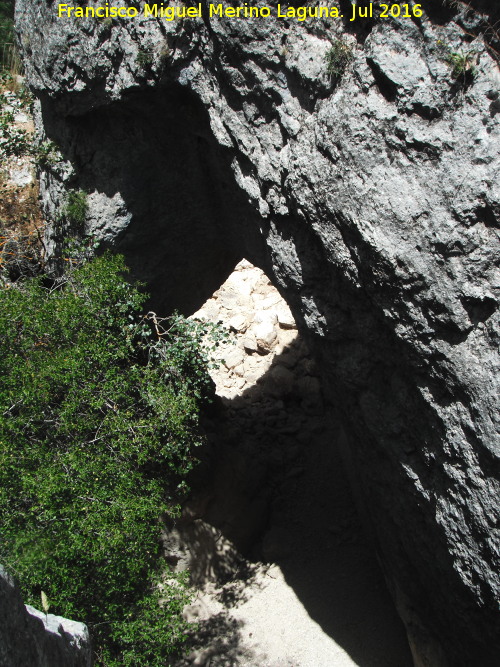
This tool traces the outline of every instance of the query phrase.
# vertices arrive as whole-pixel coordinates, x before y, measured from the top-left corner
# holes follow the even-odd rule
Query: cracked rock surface
[[[475,20],[496,20],[492,3],[474,2],[472,15],[424,1],[422,18],[361,21],[355,24],[313,18],[309,21],[208,19],[177,22],[151,19],[107,22],[56,19],[53,2],[17,0],[17,29],[26,60],[28,82],[39,99],[36,122],[41,136],[58,143],[64,159],[41,172],[42,200],[47,217],[55,221],[46,242],[55,253],[65,228],[59,216],[68,188],[88,191],[89,213],[85,231],[125,253],[135,275],[147,281],[156,309],[177,307],[192,313],[218,288],[242,256],[263,269],[284,297],[321,371],[324,392],[343,431],[339,440],[358,500],[420,665],[497,666],[500,653],[499,574],[499,298],[500,140],[500,70],[481,40],[471,43],[466,31]],[[339,81],[327,77],[324,57],[333,41],[341,36],[352,46],[353,61]],[[453,79],[442,50],[466,54],[474,50],[475,76],[463,81]]]

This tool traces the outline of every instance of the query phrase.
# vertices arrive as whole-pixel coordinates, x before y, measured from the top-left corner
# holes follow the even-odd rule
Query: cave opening
[[[214,664],[271,665],[378,665],[401,667],[412,664],[405,632],[388,592],[372,546],[363,531],[336,443],[340,433],[322,389],[320,375],[288,306],[264,272],[244,259],[192,317],[220,323],[231,332],[231,340],[216,353],[222,364],[211,372],[216,392],[216,408],[204,421],[208,442],[192,481],[192,494],[179,521],[164,530],[164,543],[173,568],[188,569],[199,594],[185,614],[199,626],[190,639],[190,653],[177,664]]]
[[[257,213],[255,205],[234,178],[235,169],[243,181],[251,172],[237,146],[225,148],[215,140],[206,111],[185,91],[178,87],[130,94],[126,100],[64,120],[46,101],[43,111],[46,134],[57,143],[75,171],[61,188],[55,172],[42,175],[42,193],[80,188],[89,193],[87,232],[124,254],[134,276],[146,283],[152,307],[163,315],[175,309],[190,315],[202,306],[208,319],[219,318],[223,309],[239,343],[224,352],[223,367],[228,371],[217,410],[205,423],[209,441],[183,520],[166,531],[163,539],[172,562],[191,571],[194,582],[203,590],[191,613],[200,625],[187,664],[247,665],[282,664],[411,666],[405,631],[390,598],[372,546],[363,529],[337,447],[343,431],[332,416],[340,411],[331,401],[343,399],[334,392],[323,390],[321,377],[298,330],[289,308],[263,271],[277,278],[266,264],[273,261],[267,238],[271,222]],[[273,222],[285,245],[298,252],[305,283],[312,285],[323,255],[318,242],[292,217]],[[300,296],[287,289],[290,308],[300,316],[301,302],[312,308],[325,299],[319,289],[314,297],[309,288]],[[337,355],[352,355],[359,376],[363,345],[349,338]],[[371,332],[368,311],[363,311],[355,326]],[[50,218],[53,201],[47,196],[43,200]],[[319,359],[324,340],[318,337],[315,353]],[[348,303],[351,295],[346,289],[339,298]]]
[[[254,44],[249,34],[235,32],[222,38],[207,25],[206,42],[200,47],[188,30],[176,47],[176,56],[168,67],[136,75],[133,54],[139,34],[110,44],[116,57],[105,64],[93,60],[90,52],[74,68],[68,57],[75,45],[64,46],[59,60],[51,52],[38,21],[23,19],[27,33],[43,48],[39,64],[30,54],[32,75],[42,106],[43,125],[74,171],[47,166],[42,175],[42,195],[48,219],[56,220],[68,189],[88,192],[88,233],[125,254],[135,276],[147,283],[153,308],[165,315],[174,308],[193,313],[225,280],[238,260],[245,256],[279,285],[321,370],[323,411],[339,414],[346,434],[334,422],[322,448],[319,433],[298,449],[306,463],[298,466],[294,458],[279,473],[282,477],[268,477],[271,498],[284,498],[286,534],[273,537],[274,513],[280,514],[279,501],[264,503],[264,520],[258,524],[246,550],[246,559],[274,558],[284,567],[304,551],[305,529],[292,540],[294,518],[304,514],[311,526],[318,515],[327,518],[332,501],[322,499],[315,494],[326,484],[324,499],[333,489],[341,489],[346,477],[328,457],[336,457],[336,443],[348,442],[343,451],[392,592],[420,661],[425,662],[428,643],[450,659],[433,659],[432,664],[496,664],[498,660],[497,580],[491,539],[495,516],[489,494],[495,468],[494,375],[489,372],[494,328],[481,332],[482,320],[491,319],[484,272],[476,270],[476,259],[468,250],[445,258],[434,240],[482,227],[481,206],[492,210],[499,197],[488,181],[470,178],[464,191],[462,171],[478,164],[472,152],[480,149],[468,140],[494,121],[491,100],[497,94],[484,78],[478,81],[476,115],[467,106],[451,105],[441,122],[456,118],[457,151],[445,150],[440,160],[421,160],[394,141],[394,117],[412,128],[439,130],[439,119],[404,113],[403,106],[411,88],[416,95],[447,96],[449,73],[426,38],[433,34],[465,49],[474,32],[487,24],[467,11],[463,22],[455,8],[423,0],[428,20],[376,27],[380,29],[362,54],[361,43],[365,34],[357,34],[360,72],[314,106],[307,93],[313,71],[299,64],[305,49],[297,48],[297,65],[282,51],[265,55],[264,40]],[[416,59],[432,74],[427,83],[409,78],[399,105],[372,96],[378,73],[365,68],[365,55],[380,48],[387,72],[400,64],[400,44],[406,33]],[[312,575],[318,575],[310,588],[318,597],[337,572],[333,556],[320,546],[297,566],[296,590]],[[349,614],[330,624],[350,655],[358,655],[364,637],[350,638],[343,629]],[[234,486],[252,476],[259,459],[249,456],[238,478],[230,468]],[[480,233],[478,250],[486,240],[478,267],[493,267],[491,242]],[[256,426],[267,422],[263,411],[254,413],[249,428],[260,446],[266,441]],[[326,545],[328,523],[324,520],[310,544]],[[299,415],[302,402],[274,397]],[[484,9],[494,24],[488,0],[473,0],[470,5]],[[295,132],[296,119],[308,116],[307,132]],[[485,51],[480,63],[481,78],[490,70]],[[316,614],[323,625],[336,618],[334,613]],[[329,605],[336,605],[337,588],[329,588]],[[249,515],[225,523],[245,526]],[[300,496],[301,481],[310,479],[307,493]],[[269,126],[280,116],[275,140]],[[312,558],[318,551],[328,568]],[[242,414],[233,400],[227,409]],[[274,382],[274,366],[264,375]],[[233,452],[243,437],[233,437]],[[447,192],[459,193],[460,205]]]

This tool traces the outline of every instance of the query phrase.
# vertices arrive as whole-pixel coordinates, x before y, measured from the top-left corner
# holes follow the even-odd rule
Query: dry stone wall
[[[323,396],[317,368],[299,332],[289,308],[262,270],[243,259],[223,284],[193,317],[220,323],[231,331],[231,342],[216,352],[222,364],[211,372],[218,396],[216,413],[204,420],[209,442],[201,454],[203,465],[193,479],[191,497],[180,520],[164,530],[164,545],[168,560],[177,570],[189,569],[191,580],[198,588],[195,601],[184,610],[187,619],[197,622],[196,630],[189,635],[186,655],[176,666],[214,663],[218,665],[328,667],[347,667],[367,662],[385,667],[405,667],[412,664],[405,633],[385,586],[373,550],[362,529],[335,443],[338,431]]]
[[[221,406],[214,417],[204,420],[210,444],[208,459],[210,471],[204,481],[194,485],[199,488],[187,509],[187,521],[194,516],[209,521],[234,542],[242,554],[252,553],[258,558],[273,558],[273,553],[260,543],[269,518],[276,489],[291,470],[296,469],[301,450],[320,436],[325,440],[329,427],[324,418],[325,408],[317,368],[297,330],[291,311],[263,271],[246,260],[241,260],[223,284],[193,317],[220,323],[231,332],[230,340],[215,353],[221,365],[210,371]],[[194,553],[190,569],[197,569],[196,559],[203,559],[203,555]]]

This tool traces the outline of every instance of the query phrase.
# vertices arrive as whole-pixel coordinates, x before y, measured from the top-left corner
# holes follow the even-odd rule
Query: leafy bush
[[[329,77],[334,78],[340,78],[353,58],[353,51],[351,46],[343,39],[337,39],[332,44],[332,45],[325,55],[326,65],[326,70]]]
[[[0,87],[12,94],[14,96],[16,105],[20,108],[30,109],[33,103],[34,99],[33,95],[16,73],[5,70],[0,72]]]
[[[50,168],[61,162],[62,156],[57,146],[54,142],[48,140],[41,143],[35,148],[33,150],[33,155],[36,163],[43,168]],[[86,212],[86,205],[85,207],[84,216]]]
[[[0,158],[4,158],[14,156],[20,156],[26,154],[29,149],[29,137],[27,132],[14,126],[15,121],[14,114],[10,109],[8,104],[9,100],[4,95],[0,94]]]
[[[21,156],[30,154],[32,150],[31,145],[31,136],[27,131],[16,126],[15,121],[15,115],[20,111],[31,103],[31,95],[24,87],[11,85],[13,81],[13,77],[5,72],[0,75],[0,90],[4,89],[0,94],[0,158],[7,158],[13,156]],[[16,90],[11,90],[8,88],[15,88]]]
[[[455,24],[464,32],[469,42],[471,37],[481,41],[491,57],[498,63],[500,63],[500,12],[498,3],[488,2],[479,3],[466,0],[441,0],[441,4],[451,8],[458,12],[458,16],[453,17]]]
[[[144,47],[139,50],[137,55],[136,60],[138,67],[143,69],[147,69],[153,65],[154,61],[154,49],[151,47]]]
[[[89,623],[98,665],[152,667],[166,664],[163,659],[183,642],[186,625],[179,613],[189,597],[183,580],[166,573],[160,546],[160,518],[178,512],[185,477],[195,463],[193,448],[202,442],[198,424],[199,409],[209,392],[206,355],[199,343],[208,330],[201,322],[190,323],[180,316],[161,321],[154,313],[139,316],[146,296],[122,277],[125,267],[122,257],[107,254],[83,265],[70,261],[67,274],[56,282],[38,277],[0,289],[0,560],[18,577],[27,601],[38,606],[42,590],[53,612]]]
[[[22,62],[17,47],[14,31],[14,0],[0,0],[0,74],[10,74],[15,80],[22,72]],[[13,90],[17,87],[16,81],[13,81]]]
[[[85,221],[88,209],[87,194],[84,190],[77,191],[72,191],[68,192],[65,203],[61,211],[61,216],[71,224],[81,226]]]
[[[41,241],[41,232],[37,229],[28,231],[20,226],[16,229],[11,229],[4,225],[0,219],[0,285],[9,283],[23,277],[32,277],[40,274],[42,270],[44,247]]]
[[[14,0],[0,0],[0,45],[6,43],[10,43],[14,41],[13,19],[14,13]]]

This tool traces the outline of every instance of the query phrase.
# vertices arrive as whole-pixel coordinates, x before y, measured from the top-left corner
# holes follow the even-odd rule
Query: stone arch
[[[451,498],[449,468],[464,452],[486,472],[495,466],[493,456],[468,425],[469,416],[477,410],[473,393],[468,394],[445,361],[436,373],[439,344],[454,346],[465,341],[470,330],[437,300],[426,303],[438,347],[424,350],[429,341],[411,328],[416,324],[409,319],[413,297],[423,286],[404,264],[375,251],[355,220],[343,211],[317,205],[314,216],[307,220],[291,194],[289,213],[260,216],[257,203],[239,186],[255,169],[236,144],[223,147],[213,135],[204,105],[179,86],[129,92],[119,101],[81,115],[63,113],[49,98],[42,101],[43,124],[49,138],[59,144],[73,171],[63,174],[49,168],[42,176],[42,197],[48,215],[54,220],[68,186],[89,191],[88,231],[125,254],[135,276],[147,282],[153,306],[161,312],[175,308],[192,313],[223,281],[242,256],[264,269],[284,296],[321,369],[324,389],[344,433],[341,442],[359,507],[378,549],[394,599],[413,639],[417,655],[430,654],[429,665],[447,665],[440,646],[459,666],[465,654],[487,665],[496,663],[493,578],[462,551],[462,536],[454,533],[448,517],[441,522],[442,513],[458,511],[477,495],[487,507],[489,499],[470,487],[462,489],[463,497]],[[486,523],[473,523],[473,543],[478,545],[490,529]],[[55,225],[48,245],[55,248],[58,230]],[[460,433],[457,447],[449,432]],[[464,622],[473,608],[475,622]],[[461,515],[462,530],[467,530],[467,520]],[[483,627],[492,634],[486,642]],[[468,570],[463,577],[459,562]]]

